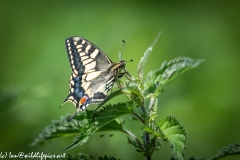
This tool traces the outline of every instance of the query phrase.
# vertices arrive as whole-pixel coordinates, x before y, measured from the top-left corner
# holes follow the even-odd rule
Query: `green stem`
[[[144,125],[145,123],[145,122],[143,118],[142,117],[135,113],[132,114],[137,117]]]
[[[156,100],[153,96],[150,100],[149,108],[148,108],[150,112],[149,114],[150,114],[151,117],[151,111],[154,106],[156,102]],[[150,137],[149,132],[148,134],[145,130],[144,132],[144,143],[146,146],[147,142],[151,141],[150,140]],[[151,156],[152,152],[151,154],[146,156],[146,160],[151,160]],[[145,110],[146,111],[145,107],[143,107]]]
[[[148,121],[146,117],[149,117],[147,116],[148,114],[146,108],[143,106],[141,106],[141,107],[143,114],[144,116],[145,114],[145,119],[143,123],[145,126],[147,122]],[[150,135],[145,131],[143,132],[144,136],[143,134],[144,140],[144,145],[146,145],[148,141],[149,143],[150,139]],[[146,158],[146,160],[151,160],[151,155],[147,155]]]
[[[130,137],[136,141],[140,144],[141,144],[141,149],[144,150],[145,150],[145,148],[143,144],[141,142],[134,134],[127,130],[123,129],[122,131],[130,136]]]
[[[144,143],[146,146],[146,143],[150,141],[150,137],[148,133],[145,131],[144,132]],[[151,160],[151,155],[147,155],[146,158],[146,160]]]

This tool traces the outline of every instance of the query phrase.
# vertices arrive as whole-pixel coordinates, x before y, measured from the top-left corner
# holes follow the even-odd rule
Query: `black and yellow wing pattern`
[[[73,103],[77,109],[76,113],[67,120],[70,121],[77,113],[77,112],[85,110],[91,103],[100,103],[104,100],[108,93],[111,89],[114,83],[120,75],[125,74],[120,72],[125,69],[125,61],[120,60],[120,62],[114,63],[108,58],[106,54],[93,44],[89,41],[81,37],[76,36],[72,37],[66,39],[65,42],[69,60],[72,71],[70,78],[69,84],[70,88],[69,94],[62,104],[62,105],[69,101]]]

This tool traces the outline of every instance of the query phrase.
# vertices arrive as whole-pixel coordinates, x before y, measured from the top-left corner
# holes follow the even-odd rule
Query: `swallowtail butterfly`
[[[72,71],[70,78],[69,84],[70,88],[69,94],[62,104],[61,106],[68,101],[73,103],[77,109],[76,113],[71,116],[68,120],[69,121],[80,111],[84,110],[92,103],[101,103],[105,98],[115,82],[127,72],[125,69],[125,61],[120,60],[120,62],[114,63],[107,57],[107,55],[96,46],[89,41],[81,37],[74,37],[66,38],[65,42],[69,60]]]

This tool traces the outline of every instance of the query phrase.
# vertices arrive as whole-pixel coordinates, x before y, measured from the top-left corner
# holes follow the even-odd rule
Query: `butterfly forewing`
[[[120,73],[122,68],[124,68],[125,64],[123,61],[117,63],[113,63],[100,49],[86,39],[79,37],[70,37],[65,41],[71,69],[72,69],[72,72],[69,83],[70,89],[69,94],[63,103],[70,101],[77,107],[78,111],[83,110],[91,103],[99,103],[103,101],[117,79],[118,74]]]

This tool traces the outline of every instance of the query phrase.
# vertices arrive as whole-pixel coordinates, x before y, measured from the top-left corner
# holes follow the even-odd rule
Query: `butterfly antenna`
[[[125,40],[122,40],[123,44],[124,42],[122,50],[119,54],[119,58],[121,62],[122,60],[122,55],[125,45],[126,41],[125,43]]]
[[[119,54],[119,57],[120,61],[123,61],[122,58],[122,54],[126,43],[125,40],[122,40],[123,44],[124,42],[122,50]],[[133,62],[132,58],[130,61],[124,61],[125,62]]]

